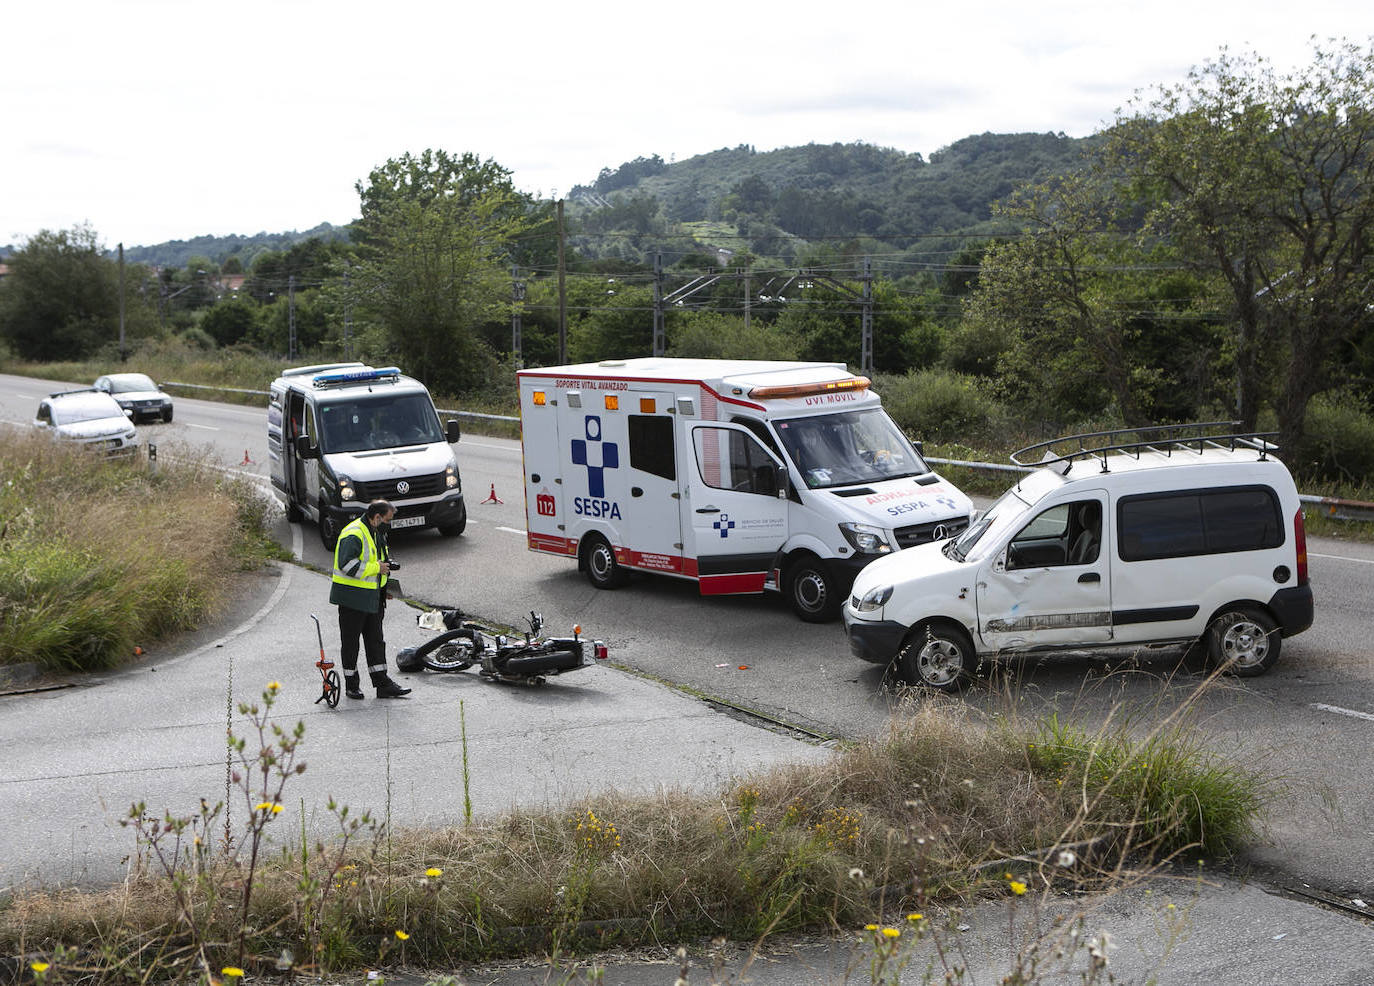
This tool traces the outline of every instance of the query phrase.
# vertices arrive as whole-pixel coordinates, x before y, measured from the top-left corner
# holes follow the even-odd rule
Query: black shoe
[[[413,689],[402,687],[390,679],[388,679],[376,686],[376,694],[378,698],[398,698],[409,694]]]
[[[346,694],[349,699],[361,700],[365,698],[365,695],[359,687],[350,685],[346,689]]]

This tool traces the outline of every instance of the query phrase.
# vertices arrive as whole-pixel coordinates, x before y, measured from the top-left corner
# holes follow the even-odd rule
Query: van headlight
[[[869,525],[854,523],[842,523],[838,525],[847,540],[856,551],[863,554],[877,554],[891,552],[891,547],[887,542],[883,531],[879,528]]]
[[[892,585],[883,585],[874,588],[865,593],[854,608],[858,612],[871,612],[881,609],[891,597],[893,590]]]
[[[445,484],[447,489],[456,489],[459,485],[456,464],[449,464],[445,470]]]
[[[339,489],[339,496],[341,501],[349,501],[357,498],[355,489],[351,479],[343,474],[338,477]]]

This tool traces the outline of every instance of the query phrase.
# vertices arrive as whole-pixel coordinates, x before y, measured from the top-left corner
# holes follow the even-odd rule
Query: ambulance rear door
[[[688,547],[687,574],[696,574],[702,594],[761,592],[776,555],[787,538],[788,501],[785,497],[785,468],[749,429],[730,423],[693,423],[685,430],[683,528],[693,539]]]
[[[567,504],[564,492],[557,393],[551,388],[552,381],[537,380],[521,387],[521,434],[528,549],[568,555],[570,549],[565,530],[567,519]]]

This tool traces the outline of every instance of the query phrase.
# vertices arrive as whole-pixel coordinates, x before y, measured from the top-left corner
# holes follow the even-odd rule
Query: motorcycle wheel
[[[424,654],[424,665],[430,670],[440,672],[454,672],[464,670],[472,666],[477,656],[477,645],[473,631],[464,631],[431,652]]]

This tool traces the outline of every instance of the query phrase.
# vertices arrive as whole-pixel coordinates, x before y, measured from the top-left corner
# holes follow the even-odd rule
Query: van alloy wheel
[[[1277,662],[1281,646],[1281,638],[1274,620],[1261,610],[1248,608],[1225,612],[1214,619],[1208,630],[1207,639],[1209,656],[1215,665],[1232,674],[1243,677],[1257,676],[1266,672]]]
[[[973,678],[976,662],[971,642],[963,632],[939,623],[925,623],[917,627],[899,653],[895,665],[898,676],[909,684],[947,692],[957,691],[967,685]]]

